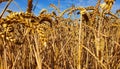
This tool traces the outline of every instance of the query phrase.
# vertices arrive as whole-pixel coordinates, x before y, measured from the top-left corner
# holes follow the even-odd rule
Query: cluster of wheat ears
[[[117,10],[115,14],[111,12],[110,11],[111,8],[114,1],[114,0],[104,0],[107,2],[104,4],[100,4],[100,0],[96,3],[96,6],[82,7],[71,7],[67,9],[62,12],[53,4],[49,5],[54,9],[52,12],[48,12],[47,9],[42,9],[39,14],[40,15],[36,16],[32,13],[24,12],[12,12],[11,10],[7,10],[5,11],[10,13],[5,17],[0,18],[0,69],[119,69],[120,67],[120,14],[120,10]],[[81,17],[75,17],[76,13]],[[64,15],[67,16],[67,18],[64,17]]]

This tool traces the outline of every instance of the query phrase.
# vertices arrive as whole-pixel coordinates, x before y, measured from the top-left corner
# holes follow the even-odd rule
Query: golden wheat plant
[[[35,17],[34,13],[26,12],[14,12],[11,10],[7,10],[5,11],[10,13],[5,17],[0,18],[0,69],[119,69],[120,67],[120,31],[120,19],[118,15],[120,11],[116,11],[116,14],[110,12],[111,7],[114,2],[114,0],[105,0],[105,5],[101,7],[100,2],[101,4],[100,0],[97,1],[96,6],[80,7],[82,6],[76,7],[72,7],[68,8],[63,11],[61,11],[53,4],[49,5],[55,9],[51,13],[46,9],[42,9],[37,17],[36,15]],[[76,11],[80,11],[74,15],[78,14],[80,17],[78,18],[74,17],[72,20],[71,16],[74,16],[73,12],[78,12]],[[66,19],[64,16],[67,12],[68,16]],[[103,12],[105,11],[110,11],[108,12]]]

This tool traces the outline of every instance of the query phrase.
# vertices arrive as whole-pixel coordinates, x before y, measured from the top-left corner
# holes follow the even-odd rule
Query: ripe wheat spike
[[[116,0],[104,0],[104,4],[103,2],[100,6],[102,9],[103,10],[109,12],[111,9],[115,1]]]
[[[42,9],[39,14],[39,15],[47,13],[49,11],[46,9]]]
[[[59,14],[59,17],[61,17],[67,12],[68,12],[74,8],[75,7],[71,7],[65,10]]]
[[[85,8],[81,7],[74,7],[76,8],[72,8],[69,12],[69,14],[71,14],[76,11],[79,10],[80,12],[80,14],[85,14],[86,10]]]

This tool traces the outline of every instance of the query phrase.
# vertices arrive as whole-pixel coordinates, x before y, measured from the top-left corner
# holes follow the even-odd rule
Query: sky
[[[85,7],[90,6],[95,6],[95,5],[97,1],[98,0],[60,0],[60,10],[62,11],[72,6],[72,5]],[[48,5],[52,4],[56,4],[54,5],[58,6],[58,0],[37,0],[33,0],[33,7],[34,7],[36,3],[37,3],[37,5],[35,9],[32,11],[37,15],[38,15],[40,11],[40,10],[44,8],[44,9],[48,9],[50,11],[54,10]],[[7,8],[16,12],[22,11],[26,11],[27,7],[27,0],[15,0],[10,4],[11,5]],[[113,13],[114,12],[118,9],[120,9],[120,0],[116,0],[116,1],[113,6],[112,9]],[[4,2],[0,4],[0,13],[1,13],[7,3],[8,2]],[[38,3],[37,2],[38,1]]]

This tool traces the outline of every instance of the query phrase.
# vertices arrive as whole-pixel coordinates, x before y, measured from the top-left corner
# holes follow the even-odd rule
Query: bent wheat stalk
[[[54,4],[50,4],[50,8],[51,7],[57,11],[58,13],[59,15],[60,13],[61,12],[59,8],[57,8]]]
[[[9,0],[7,4],[2,12],[0,16],[1,19],[3,15],[8,7],[12,1],[13,0]]]

